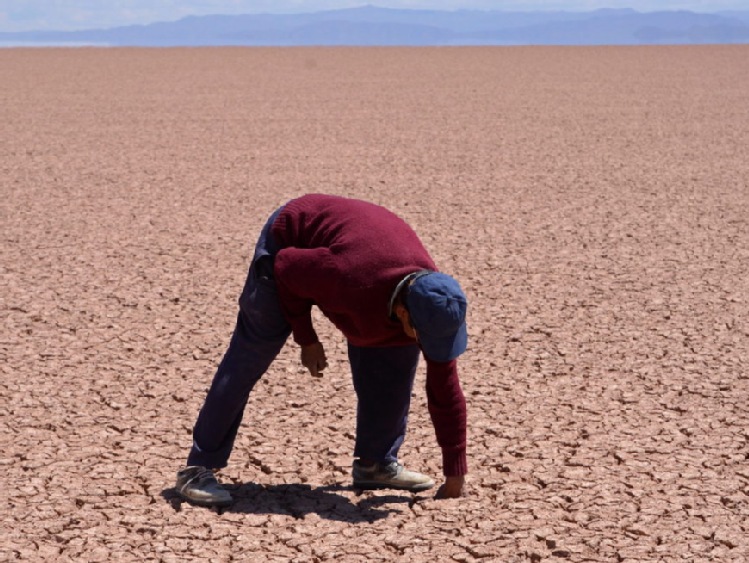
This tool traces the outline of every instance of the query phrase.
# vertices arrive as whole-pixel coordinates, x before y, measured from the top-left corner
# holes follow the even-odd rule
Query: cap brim
[[[426,357],[435,362],[448,362],[453,360],[465,352],[467,345],[467,326],[465,321],[454,334],[442,337],[433,337],[424,333],[418,333],[420,345]]]

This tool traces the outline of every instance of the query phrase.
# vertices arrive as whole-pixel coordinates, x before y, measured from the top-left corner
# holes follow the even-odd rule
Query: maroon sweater
[[[294,340],[302,346],[319,342],[310,318],[313,304],[356,346],[381,347],[414,344],[404,332],[401,323],[388,318],[388,303],[397,283],[407,274],[423,269],[438,269],[415,233],[403,220],[384,208],[367,202],[328,195],[310,194],[291,201],[285,206],[273,225],[272,235],[281,248],[275,259],[275,277],[283,311],[292,328]],[[443,471],[446,476],[464,475],[467,471],[466,450],[466,404],[458,378],[457,361],[438,363],[425,357],[427,368],[427,391],[428,407],[443,456]]]

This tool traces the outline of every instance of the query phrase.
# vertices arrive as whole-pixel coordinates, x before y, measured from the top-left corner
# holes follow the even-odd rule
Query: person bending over
[[[467,347],[466,296],[455,278],[440,272],[414,231],[403,220],[383,207],[368,202],[331,195],[311,194],[292,200],[272,214],[260,234],[239,303],[237,323],[229,345],[215,375],[193,430],[193,444],[185,466],[177,472],[176,492],[188,501],[205,506],[225,506],[233,502],[230,493],[218,483],[213,471],[226,467],[251,390],[284,346],[290,334],[301,349],[301,363],[317,378],[327,368],[326,352],[315,331],[310,313],[314,304],[345,336],[357,400],[356,433],[352,473],[354,489],[390,488],[416,492],[430,489],[435,483],[430,477],[405,468],[397,459],[405,436],[413,382],[420,354],[425,357],[428,408],[442,454],[444,481],[437,491],[437,498],[462,497],[467,469],[466,442],[466,403],[459,381],[457,359]]]

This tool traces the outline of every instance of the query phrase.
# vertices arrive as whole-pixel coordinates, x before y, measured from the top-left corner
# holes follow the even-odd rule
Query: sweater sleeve
[[[443,462],[443,471],[445,476],[459,476],[467,473],[466,436],[467,424],[466,401],[459,382],[457,360],[443,363],[436,362],[426,359],[427,368],[426,387],[429,411],[435,430],[437,441],[442,450]]]
[[[312,323],[311,312],[312,306],[325,295],[336,290],[335,285],[330,281],[338,278],[332,274],[334,266],[330,250],[326,248],[305,249],[289,247],[279,251],[275,258],[274,273],[282,309],[287,320],[291,326],[294,340],[301,346],[313,344],[319,341]]]

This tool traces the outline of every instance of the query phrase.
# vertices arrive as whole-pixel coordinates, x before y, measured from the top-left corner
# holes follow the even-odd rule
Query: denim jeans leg
[[[349,343],[348,353],[352,371],[354,387],[357,395],[357,423],[354,456],[383,463],[388,463],[398,460],[398,453],[405,437],[412,389],[420,352],[417,345],[381,348],[368,348],[355,346]]]
[[[267,229],[264,229],[255,251],[255,258],[250,268],[244,288],[239,300],[239,310],[236,326],[228,348],[217,370],[193,431],[193,445],[187,460],[187,465],[200,465],[212,468],[226,467],[250,393],[257,382],[277,356],[287,339],[291,330],[282,312],[272,274],[272,260],[275,253],[268,252]],[[277,214],[273,214],[266,227],[270,224]]]

